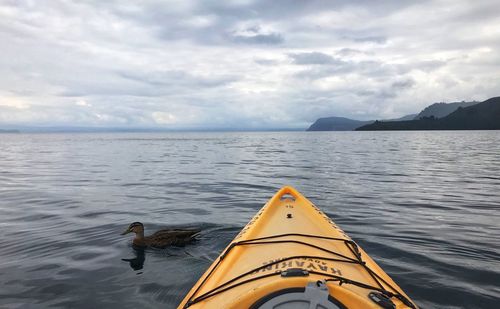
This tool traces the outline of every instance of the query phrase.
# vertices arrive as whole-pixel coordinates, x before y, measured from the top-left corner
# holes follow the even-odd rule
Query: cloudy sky
[[[159,126],[169,128],[247,128],[306,127],[318,117],[341,116],[365,120],[397,117],[418,111],[431,103],[443,101],[483,100],[500,94],[500,12],[497,0],[391,1],[354,0],[294,1],[275,0],[201,1],[42,1],[0,0],[0,125],[24,125],[142,127]]]

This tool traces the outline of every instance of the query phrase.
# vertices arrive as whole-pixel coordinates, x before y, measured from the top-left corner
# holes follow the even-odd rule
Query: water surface
[[[500,301],[500,135],[497,131],[453,132],[297,132],[275,133],[176,133],[50,134],[1,134],[0,140],[0,308],[93,308],[174,308],[211,262],[270,197],[283,185],[293,185],[323,210],[371,255],[422,308],[497,308]],[[183,247],[137,252],[130,245],[130,237],[119,236],[120,232],[132,221],[142,221],[146,226],[146,233],[162,227],[189,226],[204,228],[200,242]]]

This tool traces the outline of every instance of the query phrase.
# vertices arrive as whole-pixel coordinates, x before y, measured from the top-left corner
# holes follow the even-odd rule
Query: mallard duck
[[[120,235],[124,235],[133,232],[136,234],[135,238],[133,240],[133,245],[140,247],[150,247],[163,248],[172,245],[177,246],[181,246],[185,244],[194,240],[196,236],[201,232],[197,229],[165,229],[158,231],[153,234],[149,236],[144,236],[144,225],[140,222],[134,222],[129,225],[129,227]]]

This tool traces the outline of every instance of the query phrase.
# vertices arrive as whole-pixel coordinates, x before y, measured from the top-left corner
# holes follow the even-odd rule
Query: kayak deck
[[[284,187],[274,195],[243,229],[204,274],[184,299],[178,308],[265,308],[259,306],[272,295],[286,294],[287,289],[304,289],[316,287],[310,284],[316,282],[318,287],[322,286],[331,299],[338,305],[330,308],[382,308],[386,305],[390,308],[417,308],[381,268],[324,213],[292,187]]]

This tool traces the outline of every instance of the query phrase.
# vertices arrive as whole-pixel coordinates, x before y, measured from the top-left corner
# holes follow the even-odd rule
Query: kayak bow
[[[400,288],[368,255],[327,216],[318,208],[293,188],[286,186],[277,192],[242,230],[203,275],[186,296],[178,308],[250,308],[254,309],[289,308],[314,308],[337,309],[366,308],[393,308],[397,309],[417,307]]]

